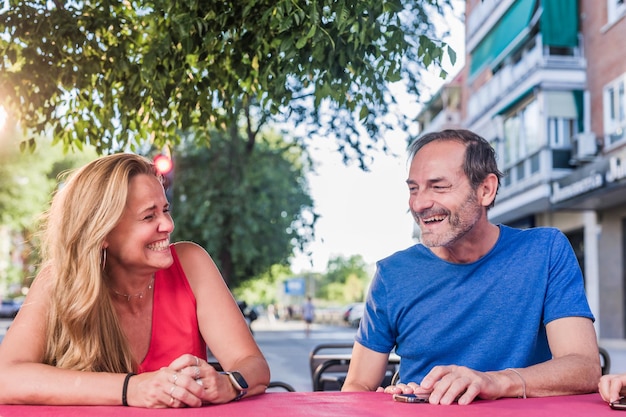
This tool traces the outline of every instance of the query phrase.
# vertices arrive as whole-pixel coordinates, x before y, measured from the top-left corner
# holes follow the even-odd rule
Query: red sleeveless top
[[[169,245],[174,261],[168,269],[158,271],[155,275],[153,291],[153,301],[152,324],[150,345],[146,356],[138,367],[137,373],[155,371],[168,366],[173,360],[186,353],[205,359],[207,358],[206,344],[199,330],[196,306],[196,300],[179,260],[173,245]]]

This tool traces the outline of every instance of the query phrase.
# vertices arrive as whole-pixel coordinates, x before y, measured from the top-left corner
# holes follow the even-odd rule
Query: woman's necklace
[[[133,297],[135,297],[140,299],[143,298],[144,294],[153,288],[154,279],[154,275],[153,275],[146,289],[142,291],[135,294],[129,294],[121,293],[112,288],[112,291],[118,296],[126,298],[129,303]]]

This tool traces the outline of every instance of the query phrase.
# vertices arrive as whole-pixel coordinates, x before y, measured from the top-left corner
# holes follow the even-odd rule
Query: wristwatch
[[[246,381],[243,377],[240,372],[236,371],[232,371],[230,372],[220,372],[221,374],[228,375],[231,383],[235,389],[239,392],[237,396],[232,401],[236,401],[246,395],[248,389],[248,385]]]

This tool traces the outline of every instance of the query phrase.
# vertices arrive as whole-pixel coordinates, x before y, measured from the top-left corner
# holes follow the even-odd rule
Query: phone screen
[[[618,400],[613,402],[612,402],[609,404],[612,409],[622,410],[626,410],[626,398],[623,397]]]
[[[428,395],[424,394],[425,395],[411,394],[394,394],[393,396],[393,400],[398,402],[415,403],[428,403],[429,397]]]

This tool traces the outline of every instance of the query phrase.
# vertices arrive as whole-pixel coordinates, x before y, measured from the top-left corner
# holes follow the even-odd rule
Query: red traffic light
[[[154,157],[154,163],[156,171],[161,175],[165,175],[169,173],[173,168],[173,164],[172,160],[168,156],[161,154]]]

